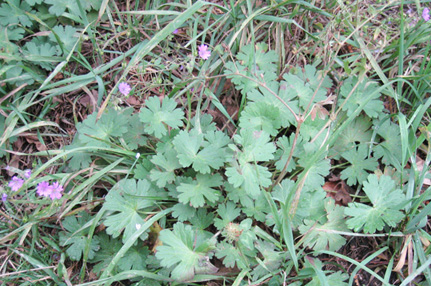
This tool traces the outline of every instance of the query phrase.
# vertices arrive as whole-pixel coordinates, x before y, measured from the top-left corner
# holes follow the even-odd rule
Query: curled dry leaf
[[[327,192],[327,197],[332,197],[335,201],[337,204],[341,205],[346,206],[352,201],[349,193],[347,184],[342,180],[337,180],[339,181],[329,181],[324,184],[322,188]]]

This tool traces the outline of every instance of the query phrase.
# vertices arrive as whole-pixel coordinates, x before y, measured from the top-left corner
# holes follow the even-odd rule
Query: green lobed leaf
[[[65,11],[69,12],[74,15],[78,16],[80,15],[80,11],[78,6],[76,2],[76,0],[45,0],[45,3],[51,5],[50,9],[49,7],[49,12],[57,16],[61,16]]]
[[[299,230],[304,236],[303,240],[304,246],[310,247],[314,250],[325,250],[336,251],[342,247],[346,243],[346,239],[339,234],[333,233],[330,231],[348,231],[345,221],[344,211],[344,207],[335,205],[335,201],[331,198],[327,198],[325,201],[325,208],[327,215],[327,222],[322,224],[313,220],[304,220],[304,225],[299,226]]]
[[[404,218],[404,214],[400,210],[406,201],[405,195],[403,194],[402,190],[396,188],[395,183],[391,177],[384,175],[379,178],[376,174],[370,174],[368,177],[368,181],[364,181],[363,185],[364,185],[363,189],[371,202],[371,206],[361,203],[349,203],[348,207],[345,210],[345,214],[351,217],[347,221],[347,226],[351,229],[359,232],[362,228],[365,233],[374,233],[378,230],[382,230],[385,225],[394,227]]]
[[[90,259],[94,258],[95,254],[100,248],[99,243],[99,239],[97,236],[93,236],[91,240],[89,240],[88,235],[88,228],[80,230],[91,218],[89,214],[85,212],[81,212],[76,216],[69,216],[65,218],[62,224],[66,231],[60,232],[60,246],[68,246],[66,252],[70,259],[76,261],[80,261],[85,252],[88,243],[90,245],[89,248],[88,258]]]
[[[197,272],[202,273],[214,273],[216,269],[209,261],[209,253],[215,246],[215,239],[204,237],[195,237],[195,232],[190,225],[185,225],[179,222],[174,225],[173,230],[161,230],[159,238],[162,241],[163,245],[157,247],[156,257],[160,260],[160,264],[165,267],[170,267],[175,266],[171,274],[173,279],[181,281],[191,280]],[[205,265],[204,269],[201,268]]]
[[[372,123],[369,117],[363,116],[359,116],[350,123],[348,127],[346,127],[342,133],[340,133],[332,148],[330,149],[330,153],[335,152],[336,157],[335,158],[339,159],[339,154],[356,146],[357,142],[360,143],[370,143],[372,136],[372,131],[371,129]],[[341,114],[337,117],[341,119],[339,120],[343,120],[346,118]]]
[[[181,194],[178,197],[180,202],[185,204],[190,203],[190,205],[196,208],[204,206],[207,201],[214,203],[218,200],[221,194],[219,190],[213,188],[220,186],[223,182],[222,178],[220,174],[208,175],[200,174],[196,174],[196,180],[190,183],[182,183],[177,187],[177,191]]]
[[[267,187],[272,183],[271,178],[272,174],[268,170],[268,168],[263,166],[257,165],[250,163],[245,163],[240,166],[231,167],[227,167],[225,174],[228,178],[229,183],[231,183],[235,188],[242,187],[248,195],[252,198],[256,198],[261,192],[261,187]]]
[[[239,203],[245,207],[252,207],[254,203],[253,204],[253,199],[249,196],[243,187],[235,187],[231,185],[232,184],[226,182],[225,186],[225,190],[227,194],[228,199],[236,203],[241,202]]]
[[[75,44],[78,39],[75,35],[76,34],[78,30],[70,25],[65,25],[67,26],[56,26],[52,28],[53,31],[58,37],[62,43],[65,49],[64,53],[61,54],[65,55],[67,54],[71,51]],[[57,43],[57,39],[52,32],[49,36],[49,38],[52,42]],[[58,52],[60,55],[61,51],[60,46]]]
[[[184,167],[188,167],[192,164],[193,169],[203,174],[211,173],[211,168],[217,169],[223,166],[225,161],[225,156],[224,149],[217,147],[217,144],[212,145],[208,144],[202,150],[201,148],[204,144],[204,134],[199,134],[193,129],[192,132],[182,131],[174,138],[173,143],[178,153],[177,157],[178,157],[180,164]],[[219,141],[224,139],[217,139],[215,132],[214,135],[210,135],[210,139],[219,140]],[[222,144],[225,142],[214,142],[217,143]]]
[[[24,1],[16,0],[9,0],[10,4],[6,2],[0,6],[0,24],[4,26],[12,25],[16,25],[18,23],[22,24],[22,26],[27,27],[31,27],[33,24],[31,20],[27,15],[26,12],[32,13],[33,15],[34,11],[31,8],[29,4]]]
[[[237,249],[232,245],[226,242],[222,242],[217,245],[216,253],[215,254],[217,258],[222,259],[223,257],[223,264],[227,267],[231,268],[235,267],[236,262],[240,260],[241,255]]]
[[[273,153],[275,152],[276,148],[275,144],[271,142],[269,134],[265,132],[261,131],[256,131],[241,129],[239,134],[235,135],[234,138],[235,142],[241,145],[243,150],[238,155],[240,162],[251,162],[268,161],[273,159],[274,157]]]
[[[86,145],[90,144],[93,146],[110,147],[111,138],[123,136],[128,130],[128,123],[133,109],[126,109],[122,111],[118,111],[113,109],[107,109],[102,115],[98,121],[97,118],[97,112],[93,113],[86,118],[83,122],[77,124],[78,135],[79,141]]]
[[[157,97],[150,97],[145,101],[146,107],[141,108],[139,115],[142,122],[146,124],[144,130],[150,134],[154,134],[155,137],[160,138],[168,133],[167,126],[176,129],[183,125],[182,121],[184,118],[184,112],[180,109],[176,108],[177,104],[174,99],[168,97],[164,97],[162,103],[160,103],[160,99]]]
[[[157,166],[150,171],[150,179],[156,183],[158,187],[165,187],[167,183],[171,183],[176,179],[175,170],[182,167],[181,166],[177,158],[177,153],[171,144],[168,150],[167,148],[164,152],[157,149],[156,155],[152,156],[150,161]]]
[[[186,221],[190,219],[195,216],[196,212],[196,209],[188,204],[178,203],[172,207],[173,213],[172,211],[172,215],[173,217],[179,219],[177,220],[181,222]]]
[[[145,216],[141,213],[144,209],[149,211],[156,207],[153,200],[148,197],[157,196],[157,191],[152,189],[151,184],[146,180],[123,179],[113,186],[106,197],[104,206],[107,210],[113,212],[108,216],[107,216],[104,222],[106,226],[106,232],[110,235],[115,238],[119,236],[124,231],[122,238],[123,242],[127,241],[133,234],[145,221]]]
[[[402,152],[399,151],[402,150],[400,128],[394,123],[387,119],[383,121],[377,119],[374,123],[377,129],[377,133],[383,140],[379,145],[375,146],[373,150],[376,158],[382,158],[382,162],[386,164],[390,164],[396,167],[396,166],[400,164],[402,159]]]
[[[216,218],[214,221],[214,226],[219,230],[220,230],[226,227],[226,225],[232,222],[239,216],[241,212],[240,209],[236,208],[236,204],[232,202],[228,202],[225,204],[220,204],[218,207],[217,212],[220,217],[221,218]]]
[[[33,62],[38,64],[39,65],[44,69],[50,71],[53,69],[53,64],[49,61],[51,57],[56,55],[57,53],[56,48],[49,43],[44,43],[37,41],[32,40],[32,41],[26,43],[24,47],[24,52],[26,56],[38,57],[37,58],[41,60],[34,60]]]
[[[347,180],[347,184],[351,186],[366,180],[369,173],[365,171],[374,171],[378,166],[377,160],[372,157],[368,157],[368,146],[361,143],[357,148],[346,151],[342,153],[342,157],[348,161],[351,165],[344,169],[341,173],[341,179]]]
[[[254,102],[247,105],[241,114],[239,126],[244,130],[259,131],[263,131],[273,136],[276,136],[281,125],[281,119],[279,109],[273,105],[266,102]]]
[[[344,81],[340,89],[340,94],[343,98],[347,100],[343,106],[342,110],[346,111],[349,117],[363,102],[369,95],[375,91],[378,87],[377,83],[364,79],[357,87],[349,97],[349,95],[358,81],[358,78],[350,77]],[[369,117],[373,118],[378,116],[382,112],[383,108],[383,103],[379,99],[381,93],[375,93],[371,100],[368,101],[363,110]],[[340,101],[340,105],[345,102]]]
[[[330,168],[330,164],[329,160],[325,159],[323,159],[314,163],[309,170],[306,179],[304,183],[304,187],[309,188],[307,189],[314,190],[319,189],[323,186],[325,182],[325,178],[329,173]],[[300,159],[298,162],[299,165],[305,167],[307,162],[306,158],[304,159]]]
[[[277,170],[282,171],[285,166],[289,157],[293,144],[295,134],[291,134],[289,138],[285,136],[278,138],[277,143],[278,148],[274,157],[279,158],[275,163]],[[302,138],[299,134],[297,139],[295,148],[293,152],[292,157],[287,167],[286,171],[289,172],[296,168],[296,163],[294,157],[299,157],[300,153],[298,146],[302,146]]]

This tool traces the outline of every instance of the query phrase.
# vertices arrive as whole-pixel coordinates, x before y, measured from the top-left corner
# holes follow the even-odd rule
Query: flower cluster
[[[48,182],[44,181],[37,185],[36,192],[39,196],[49,197],[53,200],[61,198],[63,193],[63,188],[58,182],[54,182],[51,186]],[[24,184],[24,180],[18,176],[13,176],[11,180],[9,181],[8,185],[11,189],[14,192],[18,191]],[[28,169],[24,171],[18,171],[23,177],[27,179],[31,177],[32,170]],[[2,201],[5,202],[8,196],[5,192],[2,195]]]
[[[37,185],[37,189],[36,193],[40,196],[46,197],[50,197],[52,199],[50,200],[60,199],[62,196],[63,188],[58,182],[54,182],[51,186],[48,182],[44,181]]]

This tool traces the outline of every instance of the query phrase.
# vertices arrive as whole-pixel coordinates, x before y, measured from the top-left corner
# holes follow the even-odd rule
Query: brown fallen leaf
[[[342,180],[337,180],[339,181],[329,181],[324,184],[322,188],[327,192],[327,197],[332,197],[338,205],[347,206],[352,200],[348,191],[348,187],[346,183]]]
[[[421,158],[418,156],[416,156],[416,163],[418,171],[422,172],[422,169],[423,171],[425,161]],[[427,178],[425,178],[423,182],[423,185],[426,186],[431,186],[431,179]],[[431,171],[428,171],[428,174],[431,174]]]

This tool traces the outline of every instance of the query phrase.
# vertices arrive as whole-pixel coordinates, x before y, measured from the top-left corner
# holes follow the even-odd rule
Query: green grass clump
[[[431,284],[429,218],[431,212],[429,95],[429,23],[427,5],[398,2],[286,1],[254,2],[154,1],[140,2],[98,1],[10,1],[0,4],[0,121],[1,202],[0,237],[1,252],[0,282],[17,285],[362,285],[378,280],[381,285]]]

